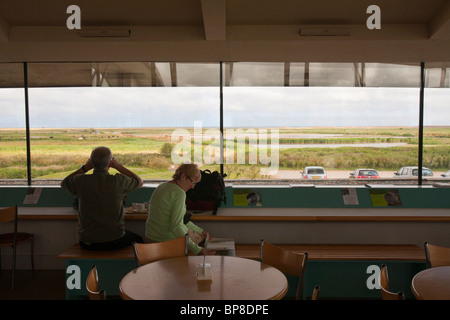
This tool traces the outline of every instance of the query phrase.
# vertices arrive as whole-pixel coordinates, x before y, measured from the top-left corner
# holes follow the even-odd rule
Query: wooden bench
[[[425,255],[424,250],[416,245],[390,244],[274,244],[294,252],[303,253],[308,252],[309,256],[309,260],[377,260],[400,261],[417,261],[421,262],[425,261]],[[260,259],[260,244],[235,244],[236,256],[251,259]]]
[[[131,259],[135,260],[133,249],[133,247],[131,246],[121,249],[116,250],[100,251],[90,251],[82,249],[78,243],[72,246],[58,256],[58,258],[65,259]]]
[[[376,244],[275,244],[293,252],[303,253],[308,252],[309,256],[309,260],[378,260],[401,261],[414,261],[425,262],[425,256],[424,250],[416,245]],[[64,259],[134,259],[134,255],[132,246],[117,250],[105,251],[88,251],[81,248],[79,244],[75,244],[59,255],[59,258]],[[260,259],[260,244],[235,244],[235,251],[237,257],[252,259]]]

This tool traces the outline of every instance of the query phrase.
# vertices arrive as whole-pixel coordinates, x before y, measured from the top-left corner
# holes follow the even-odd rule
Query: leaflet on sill
[[[356,190],[355,188],[343,188],[345,189],[341,189],[344,205],[359,205],[359,202]]]
[[[27,192],[24,199],[23,204],[37,204],[39,200],[42,190],[42,188],[28,188]]]
[[[372,201],[372,205],[377,207],[379,206],[383,207],[388,206],[402,206],[402,203],[399,192],[397,189],[372,189],[370,190],[370,194]]]

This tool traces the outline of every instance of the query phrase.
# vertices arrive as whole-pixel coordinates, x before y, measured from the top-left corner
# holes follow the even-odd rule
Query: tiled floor
[[[1,270],[0,275],[0,300],[65,300],[65,274],[64,270],[36,270],[33,278],[32,270],[16,270],[15,287],[14,292],[11,292],[11,270]]]

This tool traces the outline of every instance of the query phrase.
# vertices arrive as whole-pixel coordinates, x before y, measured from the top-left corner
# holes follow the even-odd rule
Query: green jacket
[[[186,207],[185,203],[186,195],[185,191],[175,184],[167,182],[160,184],[154,191],[149,202],[149,212],[146,224],[146,229],[145,233],[146,237],[156,241],[165,241],[177,238],[183,236],[188,233],[188,229],[200,234],[203,232],[203,229],[190,222],[184,224],[183,219],[186,212]],[[196,255],[203,249],[189,238],[189,250]]]

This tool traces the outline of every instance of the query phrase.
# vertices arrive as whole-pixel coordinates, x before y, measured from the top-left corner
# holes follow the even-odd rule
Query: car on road
[[[450,170],[449,170],[440,176],[442,176],[442,177],[446,178],[450,178]]]
[[[348,178],[363,179],[369,179],[380,178],[379,174],[378,173],[375,169],[356,169],[354,172],[350,173],[350,177]]]
[[[302,176],[302,178],[307,179],[327,179],[327,175],[326,172],[323,167],[319,166],[308,166],[304,168],[303,172],[301,172]]]
[[[413,178],[418,177],[418,174],[419,170],[417,166],[405,166],[400,169],[396,172],[394,174],[394,178]],[[433,172],[429,168],[423,167],[422,168],[422,177],[429,177],[433,176]]]

